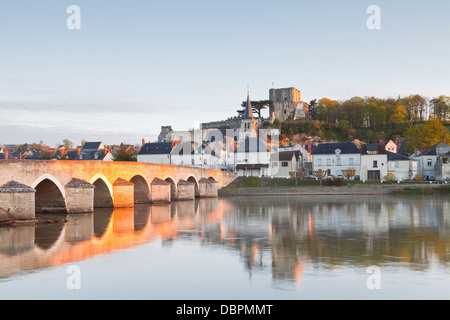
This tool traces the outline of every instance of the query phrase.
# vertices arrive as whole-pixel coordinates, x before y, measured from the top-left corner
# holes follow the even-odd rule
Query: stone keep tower
[[[271,123],[277,118],[282,122],[288,119],[293,119],[306,118],[308,111],[309,105],[301,101],[301,92],[295,88],[291,87],[292,88],[273,89],[273,88],[269,90],[269,99],[271,102],[269,107],[270,117]]]

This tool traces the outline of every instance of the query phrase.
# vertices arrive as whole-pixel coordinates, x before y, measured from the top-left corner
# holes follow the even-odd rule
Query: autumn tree
[[[436,117],[432,119],[419,126],[413,126],[406,130],[405,135],[409,145],[412,150],[419,150],[423,148],[427,149],[438,143],[443,143],[450,144],[450,134],[446,127],[442,124],[439,118]]]
[[[350,168],[351,169],[346,169],[342,170],[342,173],[345,178],[346,178],[347,182],[348,185],[350,180],[350,179],[356,175],[356,169]]]
[[[121,144],[120,147],[115,149],[113,153],[113,161],[130,161],[132,162],[137,161],[137,155],[135,151],[130,147],[124,146],[126,145]]]
[[[446,121],[450,115],[450,97],[442,95],[438,97],[431,100],[430,103],[431,107],[431,111],[434,116],[438,118],[442,121]]]

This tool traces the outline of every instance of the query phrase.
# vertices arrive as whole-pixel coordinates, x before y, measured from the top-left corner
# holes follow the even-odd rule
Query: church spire
[[[248,90],[248,94],[247,101],[245,111],[243,119],[254,119],[253,114],[251,103],[249,95],[249,91]]]

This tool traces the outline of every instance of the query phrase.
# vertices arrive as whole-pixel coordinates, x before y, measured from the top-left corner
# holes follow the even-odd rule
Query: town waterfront
[[[95,209],[95,213],[67,215],[68,222],[27,226],[0,228],[0,299],[286,299],[450,299],[450,201],[447,196],[436,196],[336,195],[332,196],[279,196],[216,198],[181,201],[158,205],[137,205],[133,208],[117,209]]]

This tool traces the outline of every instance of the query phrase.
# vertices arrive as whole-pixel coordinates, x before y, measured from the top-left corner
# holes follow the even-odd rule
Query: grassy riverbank
[[[347,183],[340,185],[328,185],[325,183],[319,184],[319,181],[311,180],[278,179],[251,177],[240,177],[230,185],[220,190],[218,195],[227,196],[252,195],[284,195],[282,194],[291,195],[337,194],[365,194],[422,195],[443,195],[450,194],[450,185],[443,185],[419,183],[377,183],[373,182],[369,183],[355,182],[351,182],[348,186]]]
[[[442,186],[429,187],[417,188],[407,187],[397,190],[393,191],[393,194],[398,195],[450,195],[450,185],[446,185]]]

